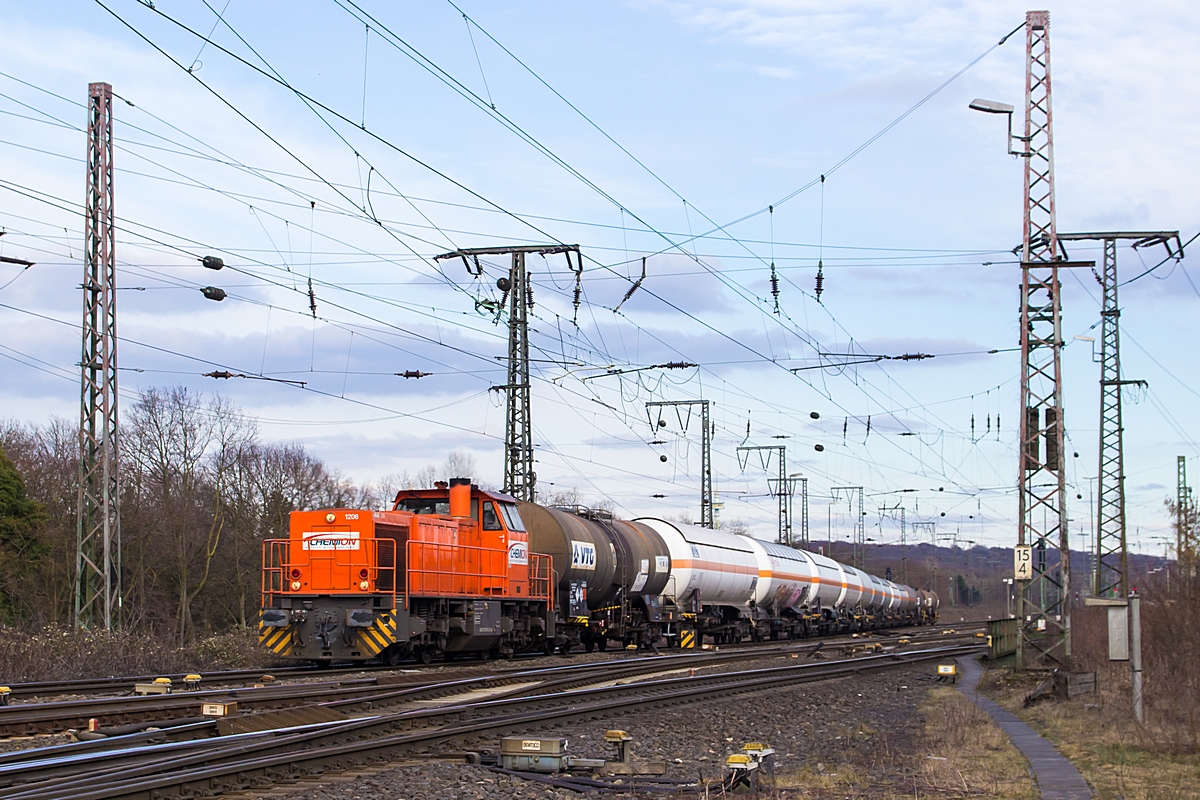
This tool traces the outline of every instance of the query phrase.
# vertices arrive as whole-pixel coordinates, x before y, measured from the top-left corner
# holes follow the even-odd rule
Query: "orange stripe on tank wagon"
[[[734,574],[756,575],[758,571],[756,566],[745,566],[725,564],[721,562],[713,562],[701,560],[694,560],[678,559],[673,561],[673,566],[680,569],[689,568],[699,568],[714,572]]]

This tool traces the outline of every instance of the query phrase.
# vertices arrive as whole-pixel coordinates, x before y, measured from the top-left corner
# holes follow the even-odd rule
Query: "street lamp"
[[[1031,154],[1027,151],[1016,151],[1012,149],[1012,142],[1014,138],[1023,142],[1028,142],[1030,137],[1014,137],[1012,130],[1012,117],[1014,110],[1013,105],[976,98],[969,105],[970,109],[992,114],[1006,114],[1008,123],[1008,151],[1010,155],[1027,156]]]

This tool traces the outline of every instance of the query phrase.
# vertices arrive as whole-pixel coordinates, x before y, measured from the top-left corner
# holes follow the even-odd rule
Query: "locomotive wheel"
[[[607,637],[602,637],[596,641],[596,647],[600,652],[604,652],[607,648]]]
[[[585,652],[590,654],[595,650],[596,646],[595,640],[590,639],[585,642]]]

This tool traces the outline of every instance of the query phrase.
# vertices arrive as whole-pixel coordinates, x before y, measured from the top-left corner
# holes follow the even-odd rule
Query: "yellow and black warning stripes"
[[[396,620],[393,613],[377,615],[371,626],[360,630],[358,636],[363,648],[364,648],[375,656],[397,641],[396,630]]]
[[[695,649],[696,645],[696,633],[694,629],[685,629],[680,632],[680,637],[679,641],[681,649]]]
[[[290,626],[286,627],[264,626],[260,624],[259,635],[260,643],[271,651],[281,655],[286,655],[286,651],[290,648],[292,640],[292,630]]]

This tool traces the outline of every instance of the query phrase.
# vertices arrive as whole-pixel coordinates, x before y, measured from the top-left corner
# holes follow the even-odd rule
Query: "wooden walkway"
[[[977,692],[976,687],[984,672],[975,658],[958,658],[962,679],[958,690],[992,717],[996,724],[1006,733],[1012,742],[1028,761],[1043,800],[1093,800],[1094,794],[1081,774],[1053,745],[1016,716]]]

